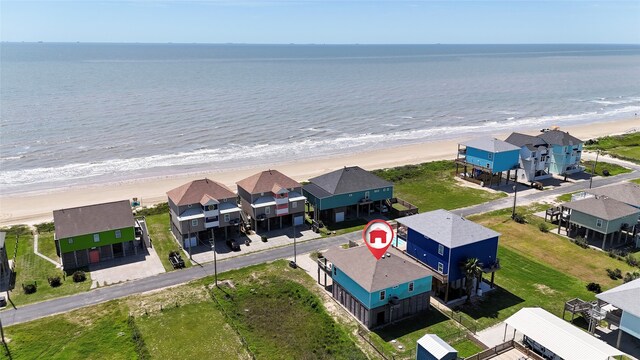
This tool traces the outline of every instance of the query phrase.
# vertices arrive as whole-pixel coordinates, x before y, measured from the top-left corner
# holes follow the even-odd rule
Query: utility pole
[[[211,242],[211,247],[213,252],[214,258],[214,270],[215,286],[218,287],[217,265],[217,261],[215,245],[214,231],[212,227],[211,232],[212,237]]]
[[[593,188],[592,187],[592,182],[595,171],[595,169],[597,165],[599,154],[600,151],[598,149],[596,152],[596,159],[593,165],[591,174],[590,178],[589,189]]]
[[[516,182],[515,180],[513,188],[514,192],[514,197],[512,213],[512,219],[514,219],[515,218],[516,210],[517,189],[517,185],[518,183],[517,178],[518,180],[517,174],[518,176],[518,170],[517,168],[515,172],[515,176]]]

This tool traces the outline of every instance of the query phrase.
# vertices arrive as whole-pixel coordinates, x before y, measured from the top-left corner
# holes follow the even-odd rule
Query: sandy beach
[[[265,159],[263,166],[221,172],[192,174],[158,178],[133,180],[124,182],[63,189],[56,189],[46,192],[20,194],[0,197],[0,225],[7,225],[24,223],[31,224],[52,220],[52,210],[117,200],[128,199],[135,197],[141,198],[144,206],[166,201],[166,191],[192,180],[207,177],[223,183],[235,190],[235,182],[256,172],[271,168],[275,168],[300,182],[340,167],[356,165],[369,170],[443,159],[454,159],[458,142],[468,139],[461,139],[456,140],[434,141],[397,147],[316,159],[310,159],[293,162],[279,162],[274,159]],[[640,118],[598,123],[560,128],[583,140],[604,136],[623,133],[633,129],[640,130]],[[536,135],[539,129],[513,129],[511,130]],[[497,138],[502,139],[507,138],[508,134],[493,134]]]

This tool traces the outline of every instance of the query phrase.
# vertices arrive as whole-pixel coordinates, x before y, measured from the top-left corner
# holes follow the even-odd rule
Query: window
[[[410,282],[408,286],[408,290],[409,292],[413,292],[414,290],[414,282]]]
[[[438,253],[439,255],[443,255],[444,253],[444,246],[441,244],[439,244],[438,247]]]
[[[224,222],[229,222],[230,220],[230,214],[224,214]]]
[[[121,230],[115,230],[115,238],[119,239],[120,237],[121,239]]]
[[[265,214],[270,214],[270,207],[266,207],[265,210]]]
[[[68,241],[69,244],[73,244],[73,238],[69,238]]]
[[[264,196],[264,192],[262,192],[261,191],[260,196]]]
[[[385,299],[386,295],[386,294],[385,290],[381,290],[383,291],[380,291],[380,299],[381,301]]]
[[[439,262],[438,263],[438,271],[439,273],[443,273],[443,263]]]
[[[535,151],[531,153],[533,154],[531,156],[535,158],[536,156],[536,152]]]
[[[192,204],[188,204],[187,207],[190,208],[192,207]]]
[[[337,269],[334,265],[333,268],[333,275],[337,275]]]
[[[353,194],[349,194],[349,197],[352,197]]]
[[[393,286],[393,289],[397,289],[399,286],[400,285],[397,285]]]
[[[598,227],[602,227],[603,223],[603,220],[601,219],[597,219],[596,222],[596,226]]]
[[[208,205],[207,207],[207,211],[213,211],[217,209],[217,205],[213,204],[215,205]]]
[[[292,202],[291,205],[292,208],[297,208],[297,202]]]
[[[373,193],[377,193],[381,190],[377,189],[373,191],[375,192]]]
[[[370,194],[369,190],[368,192],[367,190],[364,195],[365,198],[369,198]]]
[[[205,218],[205,222],[208,223],[218,221],[218,216],[213,216],[215,217],[209,217]]]
[[[198,220],[196,219],[192,219],[191,224],[193,226],[197,226],[198,224]]]
[[[99,242],[100,240],[99,234],[93,234],[93,238],[94,242]]]
[[[492,160],[493,156],[493,154],[492,153],[488,153],[488,159],[491,160]]]

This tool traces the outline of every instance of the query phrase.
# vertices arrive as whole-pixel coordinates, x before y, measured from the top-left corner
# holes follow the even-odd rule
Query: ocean
[[[0,47],[0,193],[7,194],[192,172],[224,170],[275,162],[376,149],[439,139],[631,118],[640,111],[640,45],[306,45],[2,43]]]

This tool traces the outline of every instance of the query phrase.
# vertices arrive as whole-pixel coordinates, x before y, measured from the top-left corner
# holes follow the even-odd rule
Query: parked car
[[[240,249],[240,247],[236,240],[232,239],[228,239],[226,242],[227,246],[233,251],[239,251]]]
[[[382,208],[380,205],[376,205],[375,208],[375,210],[381,213],[387,213],[388,211],[388,207],[386,205],[382,205]]]

